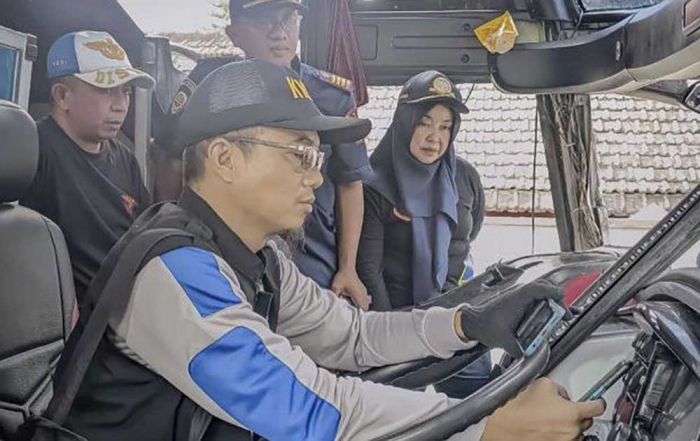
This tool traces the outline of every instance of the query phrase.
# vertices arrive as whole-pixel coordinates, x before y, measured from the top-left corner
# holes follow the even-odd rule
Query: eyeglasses
[[[271,141],[254,138],[244,137],[225,137],[225,139],[234,142],[238,141],[247,143],[256,144],[278,149],[289,150],[301,159],[302,168],[306,171],[321,171],[324,159],[324,153],[320,151],[317,147],[306,145],[290,144],[278,143]]]
[[[280,17],[268,15],[242,16],[236,17],[236,20],[246,23],[251,26],[262,30],[269,33],[278,28],[278,26],[287,32],[299,25],[302,17],[296,10],[292,10]]]

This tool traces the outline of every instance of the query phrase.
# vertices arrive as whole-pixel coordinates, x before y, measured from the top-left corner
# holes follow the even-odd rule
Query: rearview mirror
[[[684,100],[684,105],[695,112],[700,113],[700,82],[697,82],[689,88],[689,90]]]

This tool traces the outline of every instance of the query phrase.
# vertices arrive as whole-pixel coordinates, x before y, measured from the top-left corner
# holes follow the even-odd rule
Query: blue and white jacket
[[[149,261],[137,275],[130,302],[124,314],[110,321],[111,339],[124,354],[164,378],[185,395],[217,418],[260,435],[269,440],[372,440],[390,434],[437,415],[459,402],[440,394],[411,391],[335,375],[328,370],[356,371],[432,356],[446,358],[470,346],[457,336],[454,327],[455,309],[433,308],[426,310],[381,313],[360,311],[299,272],[294,264],[271,244],[277,254],[281,276],[277,332],[273,332],[264,318],[255,312],[244,294],[237,274],[227,262],[215,253],[194,247],[176,249]],[[460,436],[460,440],[477,441],[483,432],[483,422]]]

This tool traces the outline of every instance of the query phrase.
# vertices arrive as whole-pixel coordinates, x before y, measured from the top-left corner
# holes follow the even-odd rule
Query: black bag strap
[[[108,265],[103,266],[95,280],[88,290],[86,299],[97,299],[81,333],[70,337],[57,372],[57,380],[54,387],[54,395],[43,417],[60,426],[64,424],[88,368],[107,328],[110,317],[117,311],[123,311],[128,304],[136,274],[147,261],[147,257],[160,255],[170,250],[194,244],[194,236],[184,231],[176,229],[163,228],[147,230],[137,235],[125,245],[112,268]],[[115,258],[110,256],[113,263]]]
[[[124,310],[128,304],[137,273],[151,259],[175,249],[193,245],[209,249],[207,245],[198,241],[193,234],[174,228],[159,228],[144,231],[126,239],[124,246],[117,245],[107,257],[85,296],[86,303],[82,313],[88,316],[81,319],[81,327],[71,334],[56,371],[56,380],[54,384],[54,395],[43,415],[31,418],[25,425],[24,437],[34,441],[55,440],[56,432],[68,432],[63,427],[90,364],[107,329],[110,317]],[[266,306],[268,320],[272,328],[276,328],[280,292],[281,274],[277,256],[270,252],[266,257],[267,274],[263,280],[264,288],[272,295]],[[212,419],[212,415],[202,410],[192,422],[187,441],[201,441]],[[34,430],[42,427],[50,430]],[[76,434],[75,440],[83,439]]]
[[[33,415],[29,421],[32,427],[23,426],[18,434],[17,440],[65,441],[89,441],[88,439],[61,426],[41,416]],[[202,441],[200,440],[192,440],[195,441]]]
[[[278,314],[280,305],[281,287],[281,270],[278,255],[271,249],[267,247],[263,253],[265,260],[265,270],[262,282],[265,291],[271,294],[270,304],[267,315],[265,316],[272,331],[276,332],[277,328]]]

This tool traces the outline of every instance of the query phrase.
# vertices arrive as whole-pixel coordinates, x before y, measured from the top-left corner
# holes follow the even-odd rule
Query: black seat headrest
[[[36,125],[28,113],[19,106],[8,101],[0,100],[0,203],[14,201],[20,199],[28,189],[34,178],[38,164],[39,148],[38,135]]]

